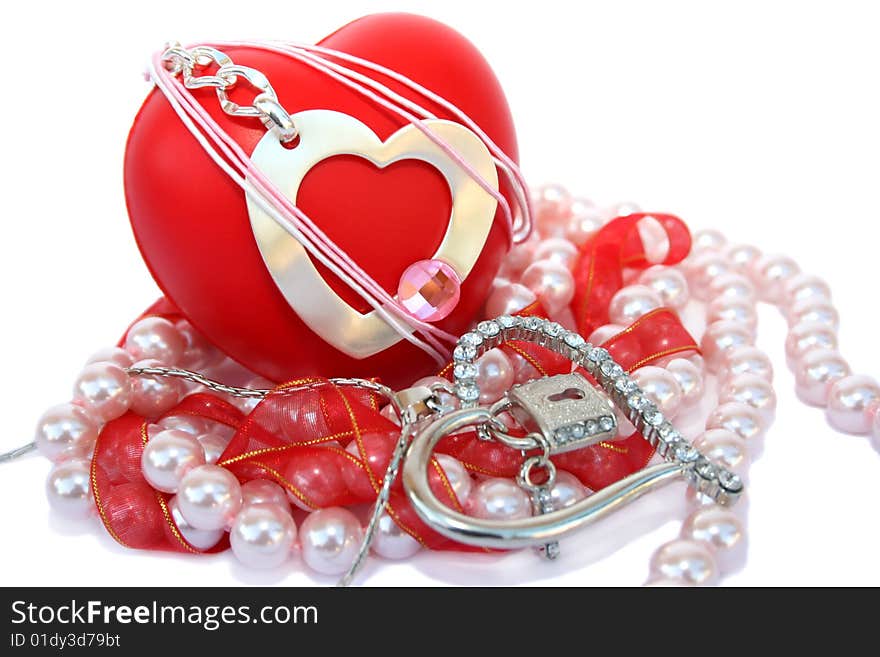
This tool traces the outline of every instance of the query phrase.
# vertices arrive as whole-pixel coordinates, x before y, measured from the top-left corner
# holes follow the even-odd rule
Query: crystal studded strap
[[[526,317],[505,315],[492,320],[480,322],[474,330],[461,336],[454,350],[454,391],[464,409],[477,406],[480,393],[476,377],[475,361],[487,351],[508,341],[517,340],[535,343],[568,358],[591,374],[602,389],[607,393],[618,409],[667,462],[679,464],[689,483],[697,490],[723,505],[733,504],[743,492],[744,484],[737,474],[712,462],[683,437],[605,348],[593,346],[577,333],[566,329],[558,323],[534,316]]]

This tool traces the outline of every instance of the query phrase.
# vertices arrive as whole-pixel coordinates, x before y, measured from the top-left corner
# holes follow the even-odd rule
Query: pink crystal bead
[[[423,260],[412,264],[405,271],[400,280],[398,290],[398,299],[407,311],[420,320],[430,322],[438,321],[448,316],[456,307],[460,298],[460,278],[451,266],[439,260]]]

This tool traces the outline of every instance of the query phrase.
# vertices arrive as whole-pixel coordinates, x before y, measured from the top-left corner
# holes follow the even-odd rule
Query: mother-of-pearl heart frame
[[[318,163],[333,156],[346,154],[362,157],[382,168],[405,158],[426,161],[440,171],[450,187],[452,208],[446,233],[432,258],[447,262],[464,282],[480,255],[493,222],[498,202],[439,147],[414,125],[406,125],[383,141],[364,123],[347,114],[328,110],[307,110],[291,116],[300,134],[300,142],[292,149],[285,148],[273,133],[267,133],[257,145],[251,157],[254,164],[294,203],[300,186],[307,172]],[[337,295],[319,273],[303,246],[248,196],[247,206],[254,235],[265,264],[275,283],[293,310],[321,338],[350,357],[361,359],[377,354],[404,339],[374,310],[363,315]],[[433,134],[445,142],[497,191],[498,179],[494,162],[485,144],[471,131],[459,124],[447,120],[429,119],[424,122]]]

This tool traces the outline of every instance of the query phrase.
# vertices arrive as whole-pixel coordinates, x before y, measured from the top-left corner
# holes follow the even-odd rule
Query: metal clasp
[[[451,387],[447,384],[435,383],[430,386],[417,386],[404,389],[393,394],[390,401],[400,418],[404,421],[412,424],[428,417],[442,413],[446,409],[440,396],[442,393],[451,394]]]

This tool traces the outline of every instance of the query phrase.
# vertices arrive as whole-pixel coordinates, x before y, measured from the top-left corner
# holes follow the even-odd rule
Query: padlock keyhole
[[[568,400],[581,400],[585,398],[585,394],[582,390],[575,388],[569,388],[565,390],[548,396],[547,400],[551,402],[556,402]]]

